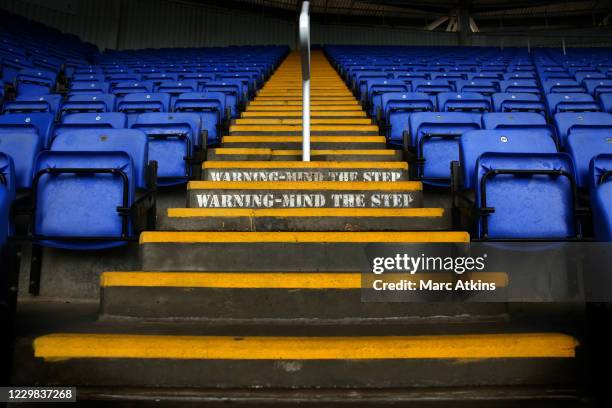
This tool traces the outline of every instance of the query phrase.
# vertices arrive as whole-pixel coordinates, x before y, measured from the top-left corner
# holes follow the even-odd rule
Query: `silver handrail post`
[[[310,30],[309,7],[309,1],[303,1],[299,21],[299,34],[301,55],[302,77],[302,85],[303,89],[302,102],[302,161],[310,161]]]

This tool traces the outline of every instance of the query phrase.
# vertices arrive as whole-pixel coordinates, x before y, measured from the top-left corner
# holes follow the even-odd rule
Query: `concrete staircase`
[[[374,244],[396,244],[417,251],[429,242],[468,246],[469,234],[450,230],[449,214],[445,208],[423,208],[423,185],[410,179],[401,152],[386,148],[385,140],[321,52],[312,54],[312,162],[301,163],[301,92],[299,54],[290,54],[225,136],[221,146],[210,150],[203,166],[203,180],[189,182],[185,208],[171,208],[159,220],[159,230],[143,233],[140,240],[141,271],[111,271],[102,274],[100,319],[83,324],[60,325],[19,342],[15,383],[79,385],[91,399],[105,399],[104,394],[179,401],[182,394],[192,401],[209,402],[216,397],[235,402],[363,403],[371,395],[370,406],[398,402],[448,407],[460,400],[474,406],[515,402],[543,401],[554,406],[580,406],[576,337],[512,319],[506,304],[370,303],[361,300],[362,271],[368,266],[365,247]]]

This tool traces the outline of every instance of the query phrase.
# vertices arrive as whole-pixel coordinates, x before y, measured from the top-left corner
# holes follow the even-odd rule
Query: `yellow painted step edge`
[[[140,244],[153,243],[287,243],[470,243],[469,233],[456,231],[446,232],[177,232],[147,231],[140,234]]]
[[[216,155],[270,155],[283,156],[302,155],[302,150],[284,150],[280,149],[276,150],[263,148],[215,148],[214,151]],[[362,149],[356,150],[352,149],[340,150],[315,150],[311,150],[311,156],[338,155],[342,156],[347,155],[377,155],[394,156],[397,151],[390,149]]]
[[[408,170],[408,163],[404,162],[345,162],[323,161],[300,162],[290,161],[236,161],[232,162],[220,161],[205,161],[203,164],[203,169],[216,169],[259,168],[270,168],[277,169],[294,168],[301,169],[305,168],[312,169],[326,169],[330,168],[339,169],[391,169]]]
[[[417,275],[403,274],[388,274],[382,277],[374,275],[365,275],[359,272],[332,273],[306,272],[294,273],[290,272],[140,272],[104,272],[101,276],[100,286],[104,288],[115,287],[153,287],[198,288],[223,288],[230,289],[234,288],[257,289],[315,289],[359,290],[365,287],[371,287],[374,280],[381,279],[388,283],[403,280],[418,282],[422,280],[433,280],[437,282],[447,282],[454,283],[457,278],[453,272],[447,273],[430,273],[422,272]],[[489,283],[495,283],[498,288],[508,287],[508,275],[503,272],[472,272],[464,274],[461,278],[476,280]]]
[[[33,345],[35,357],[51,360],[79,358],[163,359],[220,360],[377,360],[400,359],[477,359],[520,358],[574,358],[578,341],[569,335],[554,333],[525,333],[415,336],[345,337],[283,337],[187,336],[111,334],[71,334],[57,333],[36,338]]]
[[[302,136],[224,136],[221,142],[228,143],[261,143],[274,142],[279,143],[302,142]],[[311,142],[343,143],[386,143],[386,138],[383,136],[311,136]]]
[[[197,190],[206,189],[223,190],[225,189],[238,190],[335,190],[352,191],[352,190],[375,191],[418,191],[422,190],[422,183],[415,181],[381,182],[359,181],[352,182],[336,181],[255,181],[251,182],[235,181],[189,181],[187,188],[189,190]]]

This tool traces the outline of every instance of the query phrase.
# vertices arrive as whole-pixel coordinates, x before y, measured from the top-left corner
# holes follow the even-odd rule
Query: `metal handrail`
[[[310,29],[309,6],[309,1],[303,1],[299,21],[299,42],[301,53],[302,79],[303,94],[302,97],[302,161],[310,161]]]

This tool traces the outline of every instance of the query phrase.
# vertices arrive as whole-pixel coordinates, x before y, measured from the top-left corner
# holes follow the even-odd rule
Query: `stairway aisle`
[[[418,252],[428,243],[469,244],[469,234],[451,230],[447,210],[440,208],[424,208],[422,183],[410,180],[401,152],[386,147],[385,140],[320,50],[312,52],[312,163],[301,162],[301,89],[299,53],[290,54],[235,122],[219,148],[211,149],[203,166],[203,180],[189,182],[185,208],[172,208],[159,221],[160,230],[143,233],[140,240],[142,270],[106,272],[102,275],[101,321],[39,336],[33,342],[33,354],[17,373],[25,383],[66,384],[92,388],[135,387],[160,398],[178,388],[189,388],[194,398],[203,397],[203,388],[232,400],[232,390],[246,390],[242,401],[267,393],[278,402],[287,397],[280,389],[301,389],[306,403],[310,391],[320,401],[342,395],[343,402],[361,399],[361,394],[342,390],[383,390],[402,387],[400,394],[378,396],[381,403],[402,397],[407,401],[427,401],[429,393],[411,394],[412,387],[534,386],[568,388],[574,384],[576,339],[561,333],[522,332],[507,323],[504,305],[401,303],[369,303],[361,301],[361,276],[367,244],[394,243]],[[431,393],[431,401],[446,406],[456,398],[487,396],[488,400],[534,397],[529,389],[520,394],[471,388],[471,393]],[[321,388],[335,390],[326,397],[318,394]]]

